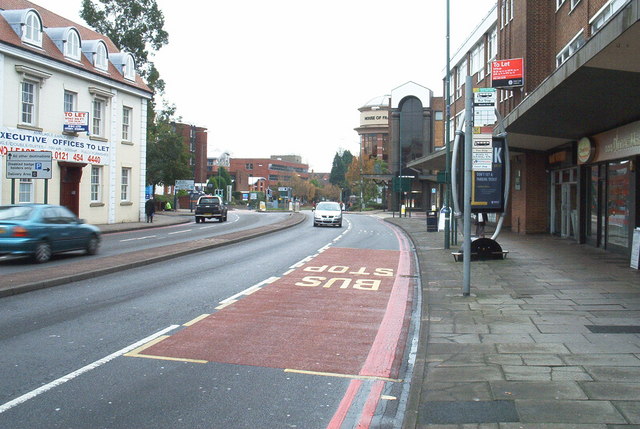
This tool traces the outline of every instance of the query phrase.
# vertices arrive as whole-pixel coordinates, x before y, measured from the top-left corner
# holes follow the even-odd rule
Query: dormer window
[[[79,61],[81,52],[80,37],[76,30],[69,30],[67,39],[64,44],[64,55],[68,58]]]
[[[125,55],[123,67],[123,74],[126,79],[131,80],[135,80],[135,65],[134,60],[132,55],[128,54],[129,55]]]
[[[31,44],[41,47],[42,45],[42,24],[38,15],[35,11],[32,10],[27,13],[23,28],[22,37],[22,41]]]
[[[103,71],[108,71],[108,59],[106,46],[102,42],[97,44],[96,51],[94,59],[94,66],[99,69]]]

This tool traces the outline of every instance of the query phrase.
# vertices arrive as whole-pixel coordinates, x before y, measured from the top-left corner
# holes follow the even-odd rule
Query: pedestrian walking
[[[146,222],[149,223],[153,223],[153,216],[155,212],[155,201],[152,195],[150,199],[149,199],[145,202],[145,206]]]
[[[485,227],[487,219],[487,215],[483,212],[479,212],[476,216],[476,237],[483,238],[484,238],[485,234]]]

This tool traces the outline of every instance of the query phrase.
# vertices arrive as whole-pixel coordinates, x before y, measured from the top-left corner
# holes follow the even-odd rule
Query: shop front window
[[[629,160],[616,162],[609,163],[607,171],[608,175],[607,206],[607,245],[617,246],[623,248],[627,248],[629,244],[629,231],[630,209],[629,202],[630,180],[630,171]]]

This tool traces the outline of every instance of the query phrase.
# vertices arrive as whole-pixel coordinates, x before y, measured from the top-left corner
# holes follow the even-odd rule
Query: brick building
[[[640,156],[640,106],[637,101],[640,91],[640,0],[559,0],[542,2],[531,0],[498,0],[497,4],[453,57],[450,78],[452,140],[464,112],[464,80],[467,74],[472,76],[474,87],[490,86],[492,60],[523,59],[523,85],[498,89],[498,109],[503,117],[511,155],[510,204],[507,208],[505,225],[520,233],[548,233],[617,252],[630,253],[633,231],[640,222],[638,190],[640,183],[637,167]],[[434,157],[413,163],[418,168],[444,168],[443,160]]]
[[[193,172],[193,178],[196,183],[205,183],[210,175],[208,169],[207,146],[207,128],[181,123],[174,123],[175,129],[178,134],[183,137],[185,146],[187,147],[190,155],[189,165]]]
[[[300,177],[301,179],[308,180],[309,176],[309,168],[307,164],[303,164],[299,156],[292,155],[280,156],[275,155],[268,158],[230,158],[230,165],[229,170],[232,177],[234,177],[236,191],[247,191],[249,190],[266,192],[267,189],[274,191],[280,186],[288,186],[294,176]]]

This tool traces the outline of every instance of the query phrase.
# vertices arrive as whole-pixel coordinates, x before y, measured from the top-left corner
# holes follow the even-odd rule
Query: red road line
[[[337,410],[332,419],[326,429],[339,429],[341,426],[348,412],[357,393],[362,385],[362,380],[352,380],[349,385],[345,394],[339,405]]]
[[[384,385],[384,381],[376,381],[372,387],[369,395],[363,409],[360,420],[356,427],[359,429],[368,429],[370,425],[372,420],[380,398]]]
[[[410,283],[407,276],[411,274],[411,261],[406,238],[398,233],[396,229],[392,228],[398,240],[400,248],[398,267],[393,287],[383,319],[360,375],[375,375],[384,374],[383,376],[389,377],[401,333],[406,310]]]

